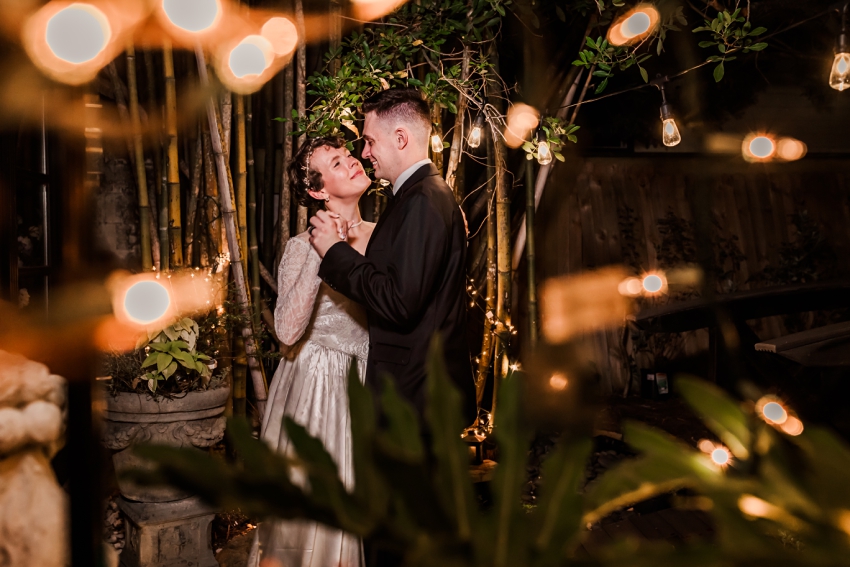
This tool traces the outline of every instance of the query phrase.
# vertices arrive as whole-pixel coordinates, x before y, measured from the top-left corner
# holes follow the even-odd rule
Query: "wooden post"
[[[143,271],[150,271],[153,266],[152,259],[150,214],[142,137],[139,114],[137,80],[134,47],[130,42],[126,52],[129,99],[129,109],[132,132],[134,163],[136,171],[140,217],[140,248],[142,267]]]
[[[216,103],[211,97],[207,102],[207,115],[209,123],[212,149],[216,159],[216,168],[220,191],[222,215],[231,256],[231,269],[235,286],[236,299],[242,319],[251,322],[249,296],[240,255],[239,236],[236,225],[233,204],[233,190],[221,141],[220,124],[216,115]],[[253,326],[249,323],[242,326],[241,333],[243,337],[259,413],[262,418],[264,414],[267,395],[267,388],[262,366],[258,357],[259,348],[255,340]],[[204,88],[209,88],[209,81],[204,54],[201,48],[197,46],[196,55],[201,83]]]
[[[163,54],[165,85],[165,102],[166,132],[168,141],[167,148],[168,222],[170,242],[170,264],[172,268],[180,268],[183,264],[183,248],[178,153],[176,90],[172,49],[170,41],[166,40],[163,47]]]

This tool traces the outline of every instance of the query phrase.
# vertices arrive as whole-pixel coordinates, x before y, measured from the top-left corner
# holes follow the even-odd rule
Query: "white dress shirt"
[[[431,163],[431,159],[427,158],[417,162],[412,165],[399,175],[396,181],[393,185],[392,192],[393,190],[393,195],[396,195],[397,191],[412,175],[416,171],[421,167],[426,164]]]

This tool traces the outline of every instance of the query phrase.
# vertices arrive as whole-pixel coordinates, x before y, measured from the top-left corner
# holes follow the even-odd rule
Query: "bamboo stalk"
[[[150,223],[150,210],[148,196],[142,135],[140,124],[135,57],[135,51],[131,42],[126,50],[129,100],[129,109],[132,132],[135,167],[136,171],[140,218],[140,246],[142,266],[143,271],[149,271],[153,268],[152,257]]]
[[[218,184],[215,175],[215,164],[208,126],[205,126],[203,134],[206,208],[207,232],[206,236],[208,257],[216,256],[222,252],[222,248],[220,240],[221,236],[218,205],[219,201],[219,195]]]
[[[198,204],[200,197],[200,188],[202,180],[203,152],[202,133],[199,127],[195,147],[193,165],[191,173],[191,187],[187,207],[186,225],[184,251],[184,259],[187,266],[191,265],[196,267],[200,267],[198,246],[196,242],[197,228]]]
[[[235,417],[245,417],[247,414],[247,406],[246,402],[247,394],[247,358],[244,339],[240,336],[234,334],[232,347],[233,357],[233,374],[232,397],[232,412]]]
[[[144,54],[146,77],[150,139],[150,144],[153,149],[153,160],[154,166],[153,179],[148,188],[149,201],[151,209],[155,214],[151,214],[152,234],[151,232],[153,263],[157,269],[162,269],[162,251],[164,247],[167,251],[167,238],[163,244],[160,237],[159,228],[159,219],[160,209],[159,205],[162,170],[161,147],[161,140],[158,134],[161,122],[161,113],[157,104],[155,74],[153,56],[150,50],[145,49]]]
[[[257,234],[257,199],[254,158],[253,137],[253,119],[252,96],[246,96],[246,155],[247,177],[247,226],[251,276],[251,294],[253,306],[254,327],[259,329],[260,315],[262,308],[262,300],[260,286],[260,264]]]
[[[275,121],[273,127],[274,155],[273,186],[275,194],[279,196],[278,201],[278,218],[275,242],[273,246],[274,254],[274,266],[278,263],[286,242],[290,236],[289,215],[290,200],[288,193],[284,190],[284,186],[288,186],[284,160],[285,124],[280,121]],[[273,113],[276,118],[284,117],[285,100],[287,88],[285,82],[284,73],[278,73],[273,80]]]
[[[161,268],[164,272],[170,270],[170,250],[171,246],[168,221],[169,221],[169,202],[167,176],[167,169],[160,170],[161,176],[158,181],[159,195],[159,234],[161,246],[160,253],[161,253],[160,260]],[[163,162],[167,162],[167,146],[157,148],[159,154]]]
[[[275,181],[274,172],[275,166],[274,162],[275,156],[273,144],[274,140],[272,114],[273,106],[273,81],[265,85],[263,89],[263,95],[265,158],[263,194],[262,205],[262,257],[265,264],[270,265],[274,257],[274,229],[273,190]]]
[[[279,258],[283,253],[286,242],[283,238],[289,239],[291,230],[291,190],[288,176],[286,174],[286,169],[293,158],[293,145],[294,141],[291,134],[293,130],[292,111],[294,104],[294,68],[290,63],[284,71],[284,101],[283,116],[285,120],[284,125],[283,152],[282,191],[279,223],[286,228],[286,233],[280,232],[280,240],[278,250],[278,258],[274,266],[279,265]],[[284,207],[284,193],[286,202]]]
[[[216,159],[216,167],[219,184],[223,188],[220,192],[223,219],[231,257],[231,269],[235,286],[235,292],[240,314],[244,321],[251,321],[249,295],[240,254],[239,237],[234,216],[232,188],[228,178],[229,174],[222,146],[215,102],[211,97],[207,102],[207,116],[209,121],[211,146]],[[264,416],[267,394],[267,388],[263,370],[258,357],[259,349],[255,340],[252,324],[242,325],[241,333],[245,343],[245,348],[260,416]],[[199,46],[195,50],[202,87],[209,88],[209,83],[204,54]]]
[[[248,274],[248,253],[247,248],[248,244],[247,225],[247,162],[245,104],[245,97],[237,95],[235,107],[236,119],[236,144],[235,153],[237,170],[236,175],[236,199],[238,226],[240,235],[240,243],[242,247],[240,253],[243,263],[243,272]]]
[[[306,86],[307,76],[306,59],[305,28],[303,8],[302,0],[295,0],[295,4],[296,26],[298,34],[298,44],[296,52],[296,58],[297,64],[295,82],[296,105],[299,116],[304,116],[306,109]],[[307,227],[308,212],[306,207],[299,205],[298,210],[296,234],[299,234],[305,231]],[[297,140],[300,148],[306,140],[306,135],[302,134]]]
[[[329,35],[328,33],[329,48],[332,52],[336,50],[341,46],[342,26],[342,6],[340,2],[336,0],[329,0]],[[340,67],[340,61],[339,57],[335,57],[329,63],[329,71],[332,75],[336,74]]]
[[[222,133],[222,145],[225,156],[228,160],[228,164],[231,151],[231,137],[233,110],[232,95],[231,91],[223,91],[221,94],[221,112],[220,110]]]
[[[167,143],[167,164],[168,210],[168,223],[170,235],[170,264],[172,268],[183,267],[183,246],[179,173],[177,123],[176,88],[172,48],[170,41],[166,40],[163,46],[163,54],[165,85],[165,116]]]
[[[468,101],[467,97],[461,94],[458,98],[457,111],[452,141],[446,174],[446,182],[452,189],[455,195],[456,201],[460,204],[463,198],[463,188],[458,182],[458,177],[457,173],[463,150],[465,128],[464,122],[466,113],[468,106]],[[470,50],[468,45],[464,44],[461,68],[461,81],[465,84],[469,77]]]
[[[526,160],[525,182],[526,204],[526,218],[528,230],[527,246],[526,250],[527,266],[528,327],[529,348],[533,349],[537,343],[538,333],[538,311],[536,281],[535,240],[534,229],[535,207],[533,187],[534,176],[532,160]]]
[[[478,368],[476,378],[476,397],[479,407],[482,406],[485,387],[493,352],[493,316],[496,311],[496,287],[497,275],[496,252],[496,232],[495,213],[493,209],[493,201],[495,194],[495,177],[489,173],[494,167],[495,162],[491,139],[487,139],[488,148],[487,155],[488,172],[487,179],[487,216],[486,263],[486,304],[482,345],[478,360]]]

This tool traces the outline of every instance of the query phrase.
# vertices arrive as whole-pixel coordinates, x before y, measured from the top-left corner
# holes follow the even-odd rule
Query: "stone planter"
[[[122,497],[118,502],[127,519],[126,546],[121,555],[121,564],[128,567],[190,566],[217,567],[210,545],[210,526],[214,513],[189,493],[171,487],[159,488],[140,486],[121,478],[121,472],[130,468],[144,468],[146,463],[132,452],[132,446],[138,443],[153,443],[181,447],[208,448],[223,439],[225,428],[224,409],[230,390],[227,386],[210,390],[190,392],[178,399],[151,398],[148,394],[120,393],[116,396],[103,392],[105,411],[103,417],[102,444],[113,452],[113,460]]]

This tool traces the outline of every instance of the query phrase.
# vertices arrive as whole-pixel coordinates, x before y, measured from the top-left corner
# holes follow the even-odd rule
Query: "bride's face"
[[[358,199],[368,188],[371,184],[371,180],[366,174],[362,165],[345,147],[335,148],[328,146],[322,146],[313,151],[310,161],[310,167],[320,173],[322,177],[323,187],[321,191],[309,191],[314,198],[324,200],[328,195],[332,200],[344,200],[352,198]]]

